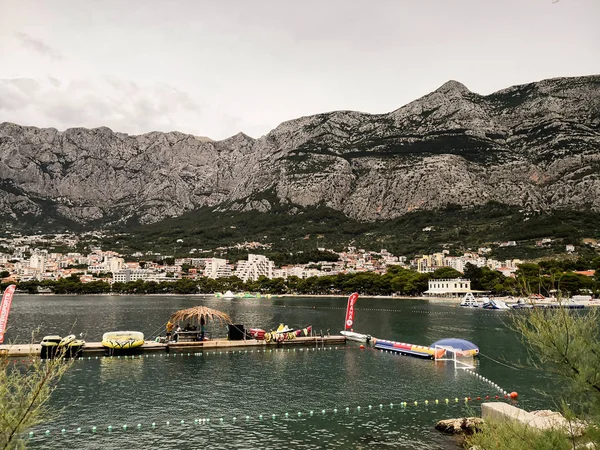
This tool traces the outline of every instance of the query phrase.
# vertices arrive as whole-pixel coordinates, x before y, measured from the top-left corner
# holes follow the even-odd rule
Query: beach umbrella
[[[231,319],[227,313],[203,306],[195,306],[195,307],[184,309],[176,312],[171,316],[170,321],[176,323],[176,322],[185,321],[195,322],[199,324],[201,323],[201,319],[204,318],[204,322],[207,323],[210,321],[217,322],[222,325],[232,324]]]

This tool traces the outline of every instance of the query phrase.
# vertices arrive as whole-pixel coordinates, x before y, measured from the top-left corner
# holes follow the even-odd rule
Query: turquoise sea
[[[455,441],[435,431],[433,425],[440,419],[475,413],[480,402],[475,398],[500,394],[490,381],[509,392],[518,391],[520,407],[535,409],[554,407],[554,398],[539,392],[554,393],[554,383],[543,374],[524,367],[528,353],[508,327],[511,312],[460,308],[456,305],[404,299],[359,299],[356,305],[355,330],[381,338],[428,345],[444,337],[460,337],[474,342],[482,350],[474,371],[484,379],[457,368],[450,362],[436,362],[360,348],[357,344],[333,347],[272,351],[205,352],[188,355],[146,355],[132,359],[78,359],[55,392],[50,403],[59,413],[54,421],[36,428],[30,440],[32,448],[174,449],[345,448],[456,449]],[[292,327],[312,325],[315,330],[337,334],[343,326],[346,298],[221,299],[196,296],[15,296],[6,339],[12,342],[29,342],[31,331],[38,328],[38,335],[83,333],[87,341],[98,341],[106,330],[141,330],[149,338],[159,333],[172,312],[200,304],[228,312],[235,323],[270,330],[283,322]],[[209,325],[209,335],[224,338],[227,330]]]

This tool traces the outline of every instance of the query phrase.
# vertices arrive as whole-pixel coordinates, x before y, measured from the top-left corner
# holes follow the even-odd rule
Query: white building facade
[[[274,278],[274,262],[270,260],[264,255],[258,255],[248,254],[248,261],[238,261],[236,269],[234,274],[245,282],[249,280],[257,280],[260,276],[264,276],[268,278]]]
[[[471,289],[471,281],[467,279],[459,278],[453,279],[430,279],[428,283],[428,289],[424,294],[443,296],[459,296],[473,291]]]
[[[232,276],[232,272],[231,268],[226,259],[216,258],[209,258],[203,260],[205,267],[204,272],[204,276],[214,279],[222,277],[227,277]]]

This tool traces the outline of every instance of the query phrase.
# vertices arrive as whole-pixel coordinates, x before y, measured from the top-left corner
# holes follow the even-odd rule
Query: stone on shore
[[[469,417],[465,418],[453,419],[440,420],[435,427],[439,431],[450,434],[457,434],[470,435],[480,430],[483,423],[483,419],[476,417]]]

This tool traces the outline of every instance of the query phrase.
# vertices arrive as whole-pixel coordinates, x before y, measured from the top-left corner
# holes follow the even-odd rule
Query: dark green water
[[[490,384],[445,362],[435,362],[380,352],[352,344],[329,349],[305,349],[301,351],[213,353],[185,356],[148,355],[140,359],[78,359],[53,396],[52,405],[64,409],[55,422],[35,430],[31,446],[41,448],[177,448],[374,448],[433,449],[454,448],[453,441],[432,429],[437,420],[466,414],[463,398],[499,394]],[[123,297],[15,296],[6,340],[27,343],[31,330],[38,327],[40,336],[50,334],[85,333],[87,341],[99,341],[103,332],[122,329],[140,330],[150,337],[160,329],[175,310],[201,304],[228,312],[235,322],[270,330],[282,322],[297,328],[312,324],[315,329],[339,333],[344,319],[346,299],[289,298],[283,299],[222,299],[198,297]],[[551,381],[537,372],[505,366],[525,362],[526,351],[506,326],[508,312],[460,308],[454,305],[395,299],[358,299],[354,330],[382,338],[427,345],[443,337],[460,337],[476,343],[486,357],[479,358],[475,371],[508,391],[519,391],[519,406],[532,409],[552,407],[552,399],[540,395],[537,390],[552,391]],[[225,329],[208,328],[213,337],[225,336]],[[46,429],[53,430],[49,436],[43,435]]]

